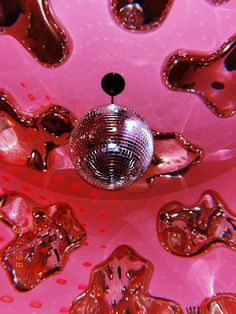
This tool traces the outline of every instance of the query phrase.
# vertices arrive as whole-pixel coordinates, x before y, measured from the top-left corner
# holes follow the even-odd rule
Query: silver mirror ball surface
[[[70,140],[70,152],[72,162],[79,175],[91,184],[97,187],[111,190],[118,189],[131,184],[144,174],[151,162],[153,154],[154,146],[152,131],[144,119],[139,114],[134,111],[115,104],[108,104],[91,110],[76,124],[72,132]]]

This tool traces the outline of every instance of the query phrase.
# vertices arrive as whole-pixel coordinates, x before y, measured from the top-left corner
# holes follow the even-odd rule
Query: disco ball
[[[92,110],[86,114],[84,118],[76,125],[71,135],[70,144],[71,159],[79,175],[91,184],[104,189],[118,189],[123,187],[132,183],[145,173],[150,164],[153,153],[153,138],[151,130],[143,118],[133,110],[127,109],[114,104],[109,104]]]

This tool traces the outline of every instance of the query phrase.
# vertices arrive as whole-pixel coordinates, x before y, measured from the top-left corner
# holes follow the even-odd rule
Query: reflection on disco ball
[[[106,189],[118,189],[130,184],[142,176],[149,166],[153,155],[153,138],[151,130],[143,118],[133,110],[127,109],[114,104],[110,104],[92,110],[76,125],[72,133],[70,143],[71,158],[74,165],[80,176],[95,186]]]

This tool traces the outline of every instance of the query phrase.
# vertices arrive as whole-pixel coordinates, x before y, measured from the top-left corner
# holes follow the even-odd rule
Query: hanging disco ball
[[[109,104],[92,110],[86,114],[84,118],[78,122],[71,135],[70,144],[71,159],[79,175],[91,184],[104,189],[118,189],[131,184],[144,174],[150,164],[153,154],[153,136],[151,130],[143,118],[133,110],[124,108],[114,104]]]

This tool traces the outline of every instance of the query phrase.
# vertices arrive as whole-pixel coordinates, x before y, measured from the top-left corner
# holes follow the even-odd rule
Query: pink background
[[[27,194],[37,202],[44,204],[60,201],[67,202],[75,209],[75,213],[80,222],[86,227],[88,238],[86,245],[74,252],[62,273],[43,282],[32,291],[27,293],[17,293],[10,284],[4,270],[0,267],[0,312],[21,314],[38,313],[44,314],[65,313],[76,296],[82,292],[87,284],[91,267],[102,261],[120,244],[129,244],[140,254],[151,261],[155,268],[149,291],[153,295],[175,300],[183,307],[197,305],[206,297],[218,292],[236,292],[236,282],[233,276],[236,269],[235,262],[235,253],[225,248],[219,248],[205,255],[189,259],[172,256],[161,247],[156,236],[155,222],[158,210],[164,203],[175,200],[191,204],[195,202],[204,190],[212,189],[219,193],[236,215],[235,183],[236,167],[235,117],[224,119],[217,118],[202,102],[198,97],[192,94],[169,91],[161,82],[161,73],[164,62],[170,54],[178,49],[187,49],[204,52],[213,52],[236,31],[236,0],[231,0],[227,4],[216,7],[205,0],[176,0],[163,25],[151,33],[135,34],[127,31],[118,26],[111,17],[107,1],[59,0],[51,0],[52,8],[73,40],[73,49],[69,60],[63,65],[55,69],[47,69],[38,64],[25,49],[12,38],[7,36],[0,36],[0,87],[6,89],[14,96],[22,110],[32,113],[53,101],[70,109],[79,117],[92,108],[109,102],[109,98],[100,87],[100,81],[104,74],[114,71],[122,74],[126,81],[126,90],[115,99],[117,103],[134,109],[143,115],[151,127],[163,132],[176,131],[181,133],[191,142],[203,148],[205,152],[205,158],[203,162],[191,170],[182,181],[164,179],[157,181],[152,190],[142,194],[129,194],[125,192],[107,192],[88,186],[76,175],[66,154],[66,149],[61,149],[58,153],[52,170],[47,175],[17,167],[0,164],[0,191],[16,190]],[[11,235],[1,223],[0,236],[0,248],[9,241]],[[10,303],[2,302],[1,296],[13,297]],[[31,307],[33,301],[39,302],[40,308]],[[57,279],[65,279],[64,284],[58,283]],[[36,100],[30,100],[29,93],[34,96]]]

